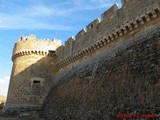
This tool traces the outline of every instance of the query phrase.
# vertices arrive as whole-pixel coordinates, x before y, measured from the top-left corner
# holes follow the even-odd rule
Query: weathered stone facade
[[[6,106],[5,109],[18,107],[18,110],[20,106],[21,107],[23,108],[25,106],[36,107],[36,109],[41,106],[48,92],[50,84],[52,80],[52,73],[51,75],[52,68],[50,67],[54,61],[54,57],[55,55],[54,50],[61,45],[60,41],[58,40],[48,41],[50,40],[36,40],[36,36],[32,35],[25,39],[23,36],[17,43],[16,43],[14,48],[12,60],[13,60],[13,65],[10,83]]]
[[[151,113],[160,114],[160,96],[159,92],[160,86],[160,10],[160,0],[122,0],[123,6],[119,10],[117,4],[114,5],[108,10],[102,14],[102,21],[97,19],[90,23],[86,28],[81,30],[75,37],[71,37],[65,42],[65,46],[60,46],[59,40],[51,42],[47,41],[37,41],[34,36],[30,36],[27,40],[21,37],[20,41],[15,44],[15,48],[13,54],[13,67],[6,107],[4,110],[8,111],[14,108],[13,110],[23,112],[24,109],[30,106],[28,111],[38,111],[39,115],[37,119],[56,120],[115,120],[118,113]],[[17,111],[16,116],[20,114]],[[158,117],[154,119],[160,119]]]
[[[160,110],[160,99],[159,95],[160,81],[159,82],[160,74],[160,54],[159,56],[160,50],[160,36],[159,38],[160,31],[160,27],[153,31],[149,31],[143,34],[145,36],[136,36],[127,40],[126,42],[119,43],[110,50],[103,50],[102,54],[96,53],[91,61],[88,57],[88,59],[63,72],[55,80],[55,84],[50,92],[43,105],[42,109],[41,116],[48,120],[52,119],[57,120],[62,120],[65,118],[69,120],[86,120],[90,119],[103,120],[114,120],[116,119],[115,115],[120,112],[121,113],[152,113],[159,114]]]

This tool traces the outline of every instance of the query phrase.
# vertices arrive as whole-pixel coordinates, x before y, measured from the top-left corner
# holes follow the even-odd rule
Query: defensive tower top
[[[31,35],[27,37],[20,37],[20,40],[19,38],[18,42],[15,43],[14,49],[12,57],[13,60],[14,58],[14,57],[18,55],[19,57],[19,55],[32,54],[47,55],[53,55],[54,51],[61,45],[61,41],[57,39],[50,40],[48,39],[40,39],[38,40],[35,35]]]

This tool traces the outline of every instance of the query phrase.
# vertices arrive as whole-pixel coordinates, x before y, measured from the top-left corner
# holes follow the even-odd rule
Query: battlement
[[[52,56],[56,55],[52,53],[55,53],[50,51],[54,51],[61,45],[61,41],[57,39],[53,39],[52,41],[47,39],[39,39],[38,41],[35,35],[31,35],[27,37],[21,37],[18,42],[16,42],[13,53],[13,57],[11,58],[14,58],[18,56],[27,55],[33,54],[42,55],[46,56],[47,55]]]
[[[39,108],[43,101],[49,89],[47,88],[51,85],[50,84],[52,77],[51,70],[52,72],[52,67],[50,67],[55,59],[56,58],[55,53],[55,49],[61,45],[61,41],[56,39],[53,39],[52,41],[44,39],[42,40],[37,40],[36,36],[32,35],[31,35],[27,37],[21,37],[17,43],[15,44],[13,53],[12,58],[13,64],[11,78],[10,77],[11,85],[9,88],[8,98],[6,103],[9,108],[13,105],[18,106],[17,110],[18,108],[19,110],[19,106],[26,108],[23,106],[26,105],[30,107],[30,109]]]
[[[102,19],[100,22],[100,18],[96,19],[87,25],[87,27],[82,29],[75,37],[76,38],[72,37],[72,39],[68,39],[65,44],[66,45],[62,46],[56,50],[57,57],[57,61],[56,68],[60,68],[90,53],[102,47],[110,44],[114,41],[119,39],[124,36],[128,35],[129,33],[133,33],[138,29],[143,28],[145,24],[147,24],[153,20],[154,20],[160,16],[160,2],[157,0],[122,0],[122,6],[119,10],[118,8],[118,4],[115,4],[109,9],[102,14]]]
[[[45,118],[65,118],[72,119],[80,117],[83,119],[81,115],[76,113],[71,118],[70,113],[79,110],[81,103],[90,105],[84,108],[88,111],[82,110],[81,114],[86,112],[87,119],[93,116],[93,119],[100,119],[99,116],[103,116],[103,112],[107,109],[101,109],[104,105],[108,107],[109,105],[108,113],[113,114],[112,110],[117,112],[117,108],[121,111],[125,106],[128,111],[128,107],[133,108],[140,105],[140,109],[145,110],[146,104],[149,108],[158,106],[157,97],[152,95],[153,93],[157,93],[158,77],[159,72],[157,68],[159,65],[158,59],[159,52],[160,16],[160,0],[122,0],[122,6],[120,9],[116,3],[109,9],[102,14],[102,19],[97,18],[91,22],[84,28],[77,33],[77,35],[69,37],[65,44],[61,46],[61,41],[56,39],[51,40],[45,39],[37,40],[36,36],[32,35],[25,37],[21,37],[15,45],[12,58],[13,62],[12,72],[6,105],[12,111],[10,112],[18,111],[21,107],[27,110],[35,109],[41,107],[41,113]],[[57,117],[58,110],[63,107],[64,115],[61,114]],[[115,97],[124,99],[123,100],[112,102]],[[149,89],[146,97],[146,86],[149,86]],[[135,103],[134,96],[139,96]],[[97,105],[95,110],[95,103],[104,103]],[[97,108],[100,108],[102,114],[99,113]],[[70,107],[66,106],[66,102],[70,104]],[[110,116],[102,118],[114,118],[108,114]],[[101,98],[105,96],[106,97],[101,102]],[[66,108],[71,111],[66,113]],[[124,97],[130,95],[130,94],[135,93],[129,97]],[[107,98],[111,99],[106,103]],[[122,83],[120,87],[116,86]],[[135,84],[136,88],[131,84]],[[29,108],[26,108],[29,106],[34,106]],[[119,96],[112,96],[117,95],[122,94]],[[136,84],[135,81],[139,81]],[[120,96],[123,94],[124,92],[124,96]],[[141,95],[141,90],[143,91]],[[91,104],[90,102],[94,100]],[[127,88],[128,90],[126,95]]]
[[[89,22],[89,26],[88,24],[86,28],[87,32],[89,32],[94,28],[98,26],[100,22],[100,19],[98,18],[96,19],[90,23]]]
[[[114,4],[111,8],[106,11],[101,15],[102,19],[108,22],[109,22],[109,20],[113,17],[114,13],[118,10],[118,4]]]
[[[66,44],[61,46],[60,47],[61,43],[60,41],[55,39],[51,41],[47,39],[43,39],[37,40],[36,36],[32,35],[31,35],[27,37],[21,37],[17,43],[16,42],[15,47],[13,53],[13,58],[17,56],[33,54],[54,56],[56,55],[56,68],[60,68],[88,54],[93,52],[98,49],[104,46],[108,46],[114,41],[119,39],[124,36],[126,36],[130,33],[134,33],[135,29],[139,29],[144,27],[144,25],[157,18],[159,18],[160,14],[160,2],[157,0],[122,0],[122,7],[118,9],[118,4],[115,4],[101,15],[102,19],[101,20],[98,18],[89,23],[88,25],[77,33],[77,35],[71,37],[64,43]],[[49,50],[51,51],[53,52],[49,52]]]
[[[122,4],[122,6],[127,6],[125,5],[129,4],[129,2],[133,1],[131,0],[121,0]]]

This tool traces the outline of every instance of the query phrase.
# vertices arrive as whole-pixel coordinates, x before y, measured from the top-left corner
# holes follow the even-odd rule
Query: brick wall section
[[[90,59],[80,63],[69,69],[63,72],[55,79],[55,83],[47,97],[43,105],[42,110],[40,114],[42,118],[49,120],[62,120],[66,119],[71,120],[90,120],[94,119],[99,120],[111,120],[116,119],[115,116],[117,112],[126,113],[131,113],[136,111],[138,113],[160,113],[160,93],[159,95],[160,84],[160,27],[152,29],[129,38],[127,40],[120,43],[110,49],[106,51],[102,51]]]

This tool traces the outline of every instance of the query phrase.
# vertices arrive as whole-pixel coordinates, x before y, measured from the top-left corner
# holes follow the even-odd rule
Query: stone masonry
[[[36,40],[36,36],[32,35],[27,38],[23,37],[19,38],[21,39],[15,44],[12,60],[13,60],[13,65],[11,77],[9,89],[7,100],[5,108],[6,110],[11,109],[17,109],[27,107],[34,108],[34,106],[37,110],[42,104],[48,92],[50,84],[52,80],[52,76],[51,72],[52,70],[51,66],[52,62],[54,62],[55,53],[55,49],[61,45],[61,41],[54,39],[53,41],[45,40]]]
[[[159,120],[160,118],[160,65],[160,0],[122,0],[122,7],[119,9],[117,4],[115,4],[109,9],[102,14],[102,20],[98,19],[95,19],[84,28],[74,37],[70,37],[65,43],[65,45],[61,45],[60,41],[55,39],[53,41],[45,40],[37,40],[34,35],[29,36],[28,38],[22,37],[20,39],[15,45],[12,58],[13,62],[13,66],[6,105],[1,113],[4,119],[9,116],[16,119],[22,119],[28,116],[28,119],[59,120],[118,120],[115,114],[122,113],[129,114],[133,113],[142,114],[157,114],[155,120]],[[140,120],[144,118],[136,118]]]

